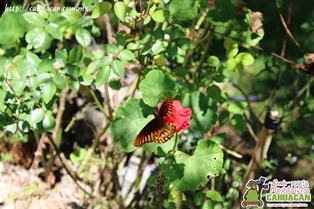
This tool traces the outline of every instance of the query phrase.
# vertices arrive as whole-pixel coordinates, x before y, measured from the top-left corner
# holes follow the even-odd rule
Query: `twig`
[[[92,145],[91,146],[88,150],[86,156],[82,162],[79,168],[78,169],[77,173],[81,173],[83,171],[90,160],[92,156],[92,154],[93,154],[96,147],[98,146],[99,142],[100,139],[104,132],[105,133],[109,127],[110,123],[106,123],[108,124],[99,132],[95,138],[95,140],[94,140]]]
[[[62,165],[66,172],[74,182],[79,188],[80,189],[86,194],[91,197],[92,197],[92,194],[91,194],[84,189],[78,182],[70,170],[65,164],[63,161],[62,156],[61,158],[60,152],[57,146],[52,138],[46,133],[47,136],[56,153],[56,154],[58,157]]]
[[[287,21],[287,25],[290,25],[291,17],[292,6],[293,4],[292,0],[290,0],[290,3],[288,11]],[[287,43],[287,32],[286,32],[282,47],[281,56],[285,57],[284,56]],[[280,10],[279,12],[279,8],[278,10],[278,11],[281,16]]]
[[[285,27],[286,32],[297,47],[305,54],[307,54],[302,48],[300,45],[295,39],[288,27],[279,9],[278,10],[279,16],[283,25],[284,29]],[[292,2],[290,2],[290,7],[292,7]]]

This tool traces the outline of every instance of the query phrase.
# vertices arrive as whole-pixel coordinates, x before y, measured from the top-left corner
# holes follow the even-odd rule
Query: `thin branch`
[[[278,8],[278,12],[282,23],[284,28],[285,28],[286,32],[297,47],[305,54],[307,54],[302,48],[300,45],[295,39],[288,27],[284,19],[284,18],[281,13],[279,9]],[[291,7],[292,2],[290,5]]]

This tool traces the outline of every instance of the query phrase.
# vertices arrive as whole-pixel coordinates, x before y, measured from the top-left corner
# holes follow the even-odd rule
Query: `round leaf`
[[[224,111],[220,113],[219,116],[218,120],[220,125],[221,126],[225,124],[229,119],[229,117],[230,113],[228,111]]]
[[[208,89],[207,92],[210,97],[216,102],[219,102],[221,95],[221,91],[219,87],[215,85],[211,85]]]
[[[245,109],[247,105],[247,103],[246,102],[236,101],[234,102],[233,102],[229,105],[228,110],[229,111],[233,113],[239,113]]]
[[[50,132],[53,132],[54,130],[55,125],[56,123],[55,118],[51,115],[46,115],[44,118],[42,124],[43,122],[43,126],[45,129],[46,130]]]
[[[160,53],[164,48],[162,42],[158,40],[152,45],[152,51],[155,55]]]
[[[168,13],[164,10],[158,10],[154,12],[151,16],[153,19],[154,20],[157,22],[165,22],[167,19],[168,21],[169,15],[170,17],[169,13]]]
[[[198,92],[194,92],[191,94],[185,94],[182,100],[182,103],[184,107],[191,107],[193,115],[192,114],[192,119],[190,122],[190,128],[196,131],[197,132],[204,133],[208,132],[215,123],[216,123],[217,119],[217,114],[216,116],[217,108],[217,104],[213,102],[214,101],[210,98],[206,97],[203,93]]]
[[[227,58],[232,58],[236,56],[239,50],[238,48],[238,44],[236,43],[234,44],[230,47],[228,49],[226,53]]]
[[[171,97],[175,96],[178,90],[177,86],[174,79],[170,74],[166,74],[159,70],[151,70],[142,81],[140,84],[140,89],[143,94],[142,95],[144,102],[150,106],[156,106],[160,100],[163,94],[165,96]]]
[[[186,154],[180,151],[176,151],[173,156],[167,157],[164,159],[160,159],[159,164],[161,169],[165,175],[172,183],[174,187],[182,191],[186,191],[189,190],[194,191],[208,182],[211,177],[215,177],[219,175],[221,169],[223,164],[223,153],[220,147],[214,142],[207,140],[202,140],[197,146],[192,156]]]
[[[246,120],[243,115],[239,114],[235,114],[232,118],[231,120],[231,124],[238,130],[241,131],[245,131],[247,130],[246,121]]]
[[[152,115],[148,118],[143,117],[147,116],[153,113],[153,109],[142,102],[142,100],[136,99],[131,99],[124,105],[126,106],[121,106],[117,109],[116,114],[116,118],[110,125],[110,130],[113,137],[114,142],[118,145],[120,150],[124,152],[131,152],[135,150],[134,143],[136,136],[140,131],[153,117]]]
[[[248,66],[254,63],[254,59],[252,55],[250,53],[242,52],[243,53],[239,53],[236,57],[235,60],[238,64],[242,64],[244,66]]]
[[[111,3],[104,1],[105,2],[101,2],[96,5],[92,13],[91,17],[93,18],[97,18],[105,14],[110,10],[112,6]]]
[[[229,58],[228,60],[227,58],[226,64],[226,68],[231,71],[235,71],[236,67],[237,67],[237,63],[234,58]]]
[[[45,115],[45,113],[43,109],[39,108],[36,109],[31,112],[31,122],[34,124],[39,122],[42,121]]]

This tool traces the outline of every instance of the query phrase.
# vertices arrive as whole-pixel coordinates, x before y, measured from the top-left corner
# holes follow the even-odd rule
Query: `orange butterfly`
[[[170,117],[174,115],[172,110],[173,104],[173,99],[171,98],[167,98],[163,103],[158,112],[158,114],[155,113],[155,118],[146,125],[141,131],[136,138],[134,142],[134,146],[136,147],[141,146],[146,143],[153,142],[161,144],[166,142],[170,139],[171,139],[175,132],[176,126],[170,122],[165,121],[162,117],[166,116]]]

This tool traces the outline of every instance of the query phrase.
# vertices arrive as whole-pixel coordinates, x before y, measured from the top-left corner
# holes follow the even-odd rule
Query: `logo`
[[[261,207],[265,204],[264,203],[261,196],[262,192],[263,189],[267,190],[269,189],[269,185],[265,183],[266,179],[265,177],[261,177],[257,180],[255,180],[251,179],[246,185],[247,189],[243,196],[243,200],[240,204],[244,207],[251,206],[256,206]]]
[[[266,207],[308,207],[307,202],[311,202],[311,195],[308,181],[306,180],[288,181],[284,180],[280,181],[277,179],[270,181],[266,182],[266,177],[261,177],[256,180],[251,179],[246,185],[247,189],[243,196],[243,199],[241,203],[242,207],[255,206],[259,207],[263,207],[264,203],[262,196],[262,190],[269,190],[269,192],[265,194]]]

